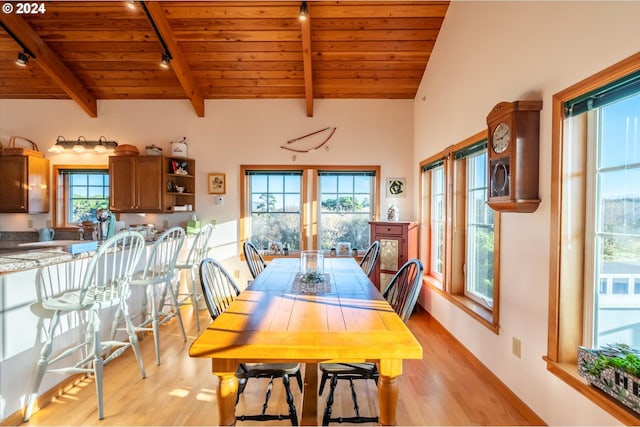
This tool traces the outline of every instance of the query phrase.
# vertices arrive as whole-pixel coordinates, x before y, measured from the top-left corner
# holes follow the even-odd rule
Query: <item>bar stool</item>
[[[200,332],[200,323],[198,311],[199,302],[202,298],[200,290],[200,284],[198,268],[200,264],[207,254],[208,250],[208,244],[212,234],[213,228],[212,224],[205,224],[196,236],[186,258],[182,260],[178,259],[175,267],[178,271],[175,282],[175,288],[179,306],[190,305],[193,307],[193,312],[196,319],[196,330]],[[182,271],[188,272],[188,287],[187,292],[180,292],[180,280],[182,275]],[[161,303],[163,306],[165,299],[164,294]]]
[[[127,348],[132,347],[136,357],[142,378],[146,376],[136,333],[130,317],[126,301],[131,293],[129,285],[135,268],[141,258],[145,243],[144,237],[138,232],[124,231],[105,241],[91,258],[82,276],[79,286],[73,286],[56,295],[51,295],[42,299],[40,303],[41,309],[51,311],[51,317],[47,336],[35,369],[32,391],[27,400],[24,421],[29,421],[40,385],[45,373],[53,373],[66,375],[82,373],[95,375],[99,419],[104,419],[103,396],[102,386],[104,366],[123,353]],[[86,316],[84,340],[73,343],[58,351],[56,357],[50,357],[54,346],[53,339],[64,338],[64,330],[57,330],[63,315],[85,313]],[[110,335],[111,339],[102,341],[100,316],[102,309],[116,308]],[[114,340],[121,315],[124,319],[129,341],[120,341]],[[52,364],[78,353],[75,365],[48,369]],[[72,274],[62,280],[74,280]]]
[[[160,365],[160,345],[159,326],[177,316],[184,341],[188,341],[186,335],[178,304],[177,298],[172,285],[175,274],[175,268],[178,256],[185,239],[185,231],[180,227],[174,227],[161,234],[151,247],[145,265],[144,270],[131,281],[131,286],[140,286],[144,288],[144,292],[142,296],[142,322],[135,327],[136,332],[149,331],[153,332],[157,365]],[[158,305],[157,288],[164,284],[163,293],[169,292],[172,311],[162,311]],[[148,301],[150,301],[151,316],[147,319]]]

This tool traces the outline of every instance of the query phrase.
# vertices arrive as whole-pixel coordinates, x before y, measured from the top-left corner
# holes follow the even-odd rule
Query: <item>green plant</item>
[[[640,377],[640,353],[629,346],[625,344],[615,344],[609,345],[598,351],[598,357],[592,362],[586,363],[584,367],[586,371],[592,375],[599,377],[603,370],[609,368],[614,368],[636,377]]]

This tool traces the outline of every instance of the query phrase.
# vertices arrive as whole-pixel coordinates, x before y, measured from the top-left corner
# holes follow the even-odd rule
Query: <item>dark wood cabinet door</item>
[[[49,195],[50,190],[49,179],[49,161],[43,158],[24,156],[0,156],[0,166],[5,184],[0,187],[0,212],[9,213],[48,213],[50,202]]]
[[[135,163],[133,157],[123,156],[111,156],[109,159],[109,168],[110,190],[109,194],[110,204],[110,210],[114,212],[131,212],[135,211],[135,170],[134,172]]]
[[[162,194],[163,190],[162,167],[162,157],[158,156],[144,156],[136,158],[135,176],[136,186],[135,190],[136,210],[142,212],[162,212]]]

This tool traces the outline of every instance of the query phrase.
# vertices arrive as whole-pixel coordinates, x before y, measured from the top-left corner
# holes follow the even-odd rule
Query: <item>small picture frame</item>
[[[405,197],[406,189],[406,178],[402,177],[403,178],[395,177],[386,178],[386,198],[392,198]]]
[[[208,194],[226,194],[226,181],[225,174],[221,173],[212,173],[208,175]]]

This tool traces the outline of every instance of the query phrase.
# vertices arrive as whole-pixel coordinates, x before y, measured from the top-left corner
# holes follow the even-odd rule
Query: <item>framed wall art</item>
[[[221,173],[212,173],[208,175],[208,194],[225,194],[226,190],[226,181],[225,174]]]
[[[390,178],[386,178],[386,198],[395,197],[405,197],[406,189],[406,178],[399,178],[394,177]]]

